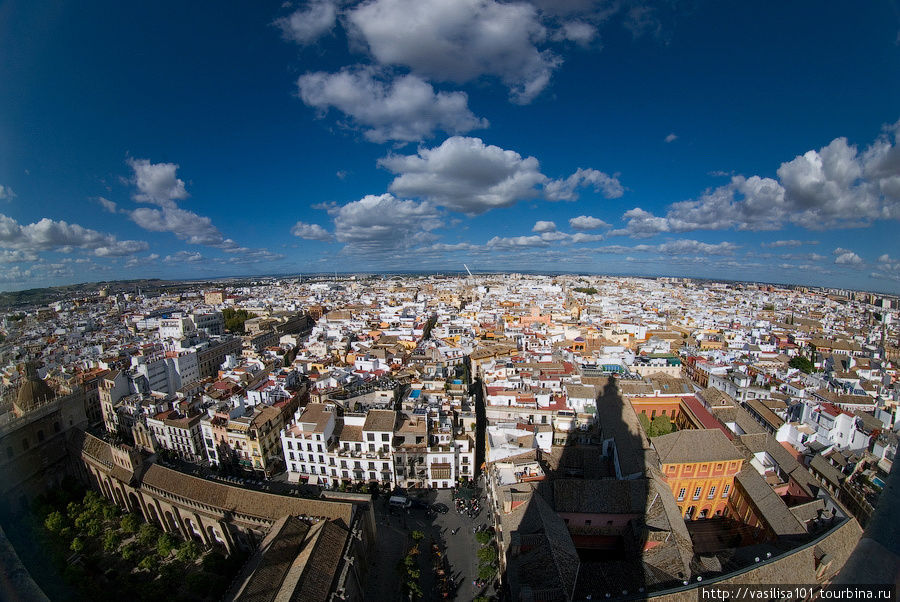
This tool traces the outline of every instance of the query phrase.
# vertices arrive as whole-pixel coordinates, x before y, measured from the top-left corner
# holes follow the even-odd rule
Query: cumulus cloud
[[[157,232],[171,232],[179,238],[191,244],[211,246],[219,246],[224,243],[225,237],[213,224],[209,217],[199,215],[193,212],[174,207],[165,207],[161,209],[155,209],[143,207],[134,210],[130,213],[131,219],[141,227],[147,230]]]
[[[317,109],[323,116],[332,107],[348,115],[350,126],[362,129],[365,137],[372,142],[380,143],[390,140],[405,142],[421,140],[432,136],[437,129],[451,134],[462,133],[489,126],[487,120],[478,118],[467,107],[468,98],[465,92],[436,92],[432,85],[415,75],[404,75],[389,81],[379,78],[373,68],[346,68],[336,73],[315,72],[299,76],[298,85],[300,98],[308,105]]]
[[[833,254],[836,256],[834,263],[836,264],[843,265],[858,266],[864,263],[860,256],[851,250],[838,247],[834,250]]]
[[[204,261],[206,259],[200,252],[180,251],[179,252],[166,256],[163,261],[167,263],[198,263]]]
[[[614,233],[640,237],[666,232],[731,229],[759,231],[780,229],[790,223],[814,230],[865,226],[878,219],[900,219],[900,149],[897,145],[900,122],[886,127],[881,134],[862,154],[844,138],[837,138],[820,150],[811,150],[781,165],[777,170],[778,180],[756,176],[733,176],[728,184],[708,191],[698,199],[672,203],[664,216],[656,216],[638,208],[625,213],[626,226]]]
[[[140,227],[153,232],[170,232],[180,239],[192,244],[214,247],[231,254],[241,254],[243,258],[233,259],[229,261],[258,261],[282,257],[263,249],[252,249],[238,245],[234,240],[227,238],[212,222],[210,218],[179,207],[176,201],[187,198],[188,194],[184,182],[175,175],[179,165],[171,163],[153,163],[145,159],[129,159],[128,163],[134,172],[133,182],[138,189],[133,198],[138,201],[157,205],[159,208],[140,207],[128,212],[129,217]]]
[[[537,47],[549,37],[535,7],[526,3],[502,3],[491,0],[370,0],[359,5],[348,13],[351,35],[367,48],[380,64],[407,67],[415,74],[439,81],[466,82],[484,76],[496,76],[509,88],[511,100],[520,103],[529,103],[547,86],[554,71],[562,61],[548,50]]]
[[[541,236],[535,235],[529,236],[503,237],[494,237],[486,243],[487,248],[508,249],[549,246],[550,242],[546,240]]]
[[[536,233],[551,232],[556,230],[557,226],[553,221],[537,221],[531,230]]]
[[[337,3],[330,0],[313,0],[286,17],[280,18],[275,21],[275,25],[280,28],[285,39],[304,45],[310,44],[323,35],[331,31],[335,25],[337,16]]]
[[[673,133],[669,133],[664,139],[665,143],[670,143],[676,140],[679,137],[675,134]]]
[[[719,243],[705,243],[690,239],[679,239],[655,245],[642,244],[633,246],[609,245],[595,249],[596,252],[616,254],[623,254],[637,252],[654,253],[660,253],[668,255],[680,255],[717,256],[732,255],[739,247],[735,244],[727,241]]]
[[[137,159],[129,158],[128,163],[134,173],[134,182],[138,190],[133,197],[137,201],[155,204],[163,206],[172,205],[175,200],[181,200],[188,197],[184,181],[176,177],[176,172],[179,166],[173,163],[152,163],[146,159]]]
[[[14,250],[2,250],[0,253],[0,264],[7,264],[38,261],[38,255],[35,253],[30,251]]]
[[[539,170],[539,162],[533,157],[523,157],[516,152],[485,144],[480,138],[451,137],[435,148],[420,148],[415,156],[391,155],[379,160],[379,165],[398,175],[388,188],[391,192],[404,197],[414,196],[453,210],[473,215],[497,208],[510,206],[521,200],[537,197],[536,187],[547,179]]]
[[[291,228],[291,234],[300,238],[308,240],[313,240],[328,241],[332,239],[332,235],[321,226],[318,224],[312,224],[299,221]]]
[[[376,254],[397,250],[432,241],[431,231],[441,226],[437,211],[430,203],[399,199],[390,194],[384,194],[379,196],[369,195],[361,199],[330,210],[334,222],[336,239],[357,251]]]
[[[579,187],[591,185],[596,192],[601,192],[607,199],[618,198],[624,194],[624,190],[616,175],[612,176],[594,169],[584,169],[580,168],[574,173],[564,180],[549,180],[545,186],[545,196],[551,201],[572,201],[577,200],[578,196],[574,191]]]
[[[592,230],[611,227],[609,226],[611,225],[596,217],[583,215],[570,219],[569,222],[570,227],[577,230]]]
[[[57,221],[47,218],[31,224],[21,225],[13,218],[0,214],[0,247],[15,249],[30,256],[39,251],[55,251],[68,252],[75,248],[90,250],[99,256],[118,256],[127,255],[147,249],[147,242],[130,240],[120,241],[116,236],[83,227],[77,224],[70,224],[64,221]]]
[[[125,261],[124,267],[129,268],[143,266],[154,263],[161,257],[157,253],[152,253],[144,257],[136,256],[132,257]]]

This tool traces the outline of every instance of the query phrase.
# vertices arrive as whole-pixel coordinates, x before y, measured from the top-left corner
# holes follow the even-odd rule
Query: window
[[[698,486],[694,491],[693,498],[695,500],[699,499],[702,490],[702,486]]]
[[[10,446],[8,446],[7,449],[7,455],[8,459],[11,459],[13,457],[14,453],[13,448]]]
[[[367,440],[369,441],[373,441],[375,440],[375,436],[374,433],[367,433]]]
[[[297,472],[297,466],[295,463],[291,463],[291,472]]]
[[[712,499],[715,495],[716,490],[716,486],[712,486],[709,491],[707,498],[710,499]]]
[[[25,439],[23,439],[23,450],[28,450],[29,448],[29,444],[27,438]]]
[[[54,425],[54,431],[55,433],[59,433],[60,431],[60,426],[59,422],[55,422]]]
[[[678,496],[678,501],[682,501],[684,498],[686,493],[686,489],[685,488],[681,488],[679,491]]]
[[[323,450],[322,444],[318,444],[317,449],[318,452],[322,452]]]
[[[290,449],[288,450],[293,449],[292,441],[290,440],[288,440],[287,443],[287,448]]]
[[[722,493],[722,497],[725,498],[728,496],[730,488],[730,484],[726,484],[723,488]]]
[[[318,457],[319,459],[319,463],[323,464],[325,463],[323,455],[319,455]]]
[[[294,452],[289,452],[289,459],[291,460],[295,460],[295,456]]]
[[[38,433],[38,438],[39,442],[40,442],[44,441],[44,437],[45,438],[43,430],[39,430]]]
[[[591,526],[592,522],[592,520],[591,519],[587,519],[584,524],[586,525],[584,526]]]
[[[375,445],[374,443],[370,443],[369,446],[369,450],[370,452],[374,452],[375,450]]]
[[[390,437],[389,434],[385,433],[383,433],[382,436],[382,441],[384,442],[388,442]]]

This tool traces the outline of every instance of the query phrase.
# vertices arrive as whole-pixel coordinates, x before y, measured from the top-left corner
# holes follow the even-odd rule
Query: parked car
[[[431,507],[435,512],[443,514],[446,514],[449,510],[448,506],[442,503],[436,503],[431,506]]]

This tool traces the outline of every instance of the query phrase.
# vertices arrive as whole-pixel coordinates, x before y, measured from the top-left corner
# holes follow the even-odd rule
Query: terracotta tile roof
[[[365,422],[362,428],[365,431],[393,431],[396,420],[396,412],[392,410],[370,410],[367,415]]]
[[[316,499],[294,498],[240,488],[195,477],[154,464],[147,468],[142,480],[144,484],[199,503],[236,513],[274,521],[285,515],[300,515],[343,520],[346,525],[351,525],[354,508],[353,504]]]
[[[653,438],[652,443],[659,456],[660,464],[711,462],[718,462],[744,459],[744,457],[719,429],[689,429]]]

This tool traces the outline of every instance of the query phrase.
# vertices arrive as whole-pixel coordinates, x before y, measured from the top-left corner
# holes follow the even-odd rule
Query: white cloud
[[[566,21],[562,24],[557,37],[574,42],[582,46],[587,47],[597,37],[598,33],[596,26],[590,23],[580,20]]]
[[[676,140],[679,137],[675,134],[673,133],[669,133],[664,139],[666,143],[670,143]]]
[[[179,251],[179,252],[166,256],[163,261],[170,263],[197,263],[207,260],[200,252]]]
[[[548,85],[552,72],[561,64],[561,60],[549,51],[537,47],[549,37],[535,8],[527,3],[504,3],[486,0],[368,0],[349,12],[348,19],[354,36],[368,48],[374,58],[381,64],[407,67],[415,74],[436,80],[463,83],[485,75],[498,77],[510,90],[513,102],[529,103]]]
[[[68,252],[74,248],[93,250],[97,256],[118,256],[131,254],[149,248],[145,241],[119,241],[116,236],[83,227],[77,224],[70,224],[64,221],[57,221],[45,218],[33,224],[21,225],[10,217],[0,214],[0,247],[11,248],[31,254],[40,251],[52,251]]]
[[[430,84],[415,75],[404,75],[387,82],[378,78],[375,70],[371,68],[344,69],[337,73],[318,72],[305,74],[297,80],[301,99],[308,105],[315,108],[323,115],[333,107],[349,116],[351,126],[361,128],[368,140],[378,143],[393,140],[404,142],[417,141],[432,136],[437,129],[453,134],[488,127],[488,120],[477,118],[467,107],[468,98],[465,92],[436,92]]]
[[[7,264],[27,262],[33,262],[38,260],[38,255],[33,252],[18,250],[2,250],[0,253],[0,264]]]
[[[604,239],[605,237],[600,234],[588,234],[583,232],[579,232],[569,236],[569,241],[574,244],[590,242],[596,242]]]
[[[291,234],[300,238],[310,240],[330,241],[333,238],[331,234],[318,224],[312,224],[299,221],[291,228]]]
[[[538,235],[533,235],[529,236],[505,237],[494,237],[485,244],[488,248],[507,249],[548,246],[550,242]]]
[[[97,202],[102,206],[105,211],[112,213],[117,213],[117,204],[114,202],[107,199],[103,197],[97,197]]]
[[[441,226],[437,211],[430,203],[399,199],[390,194],[384,194],[379,196],[371,195],[331,210],[335,226],[335,236],[338,241],[346,244],[357,252],[377,254],[405,248],[431,241],[433,237],[429,232]]]
[[[336,22],[337,12],[337,3],[329,0],[312,0],[303,8],[297,10],[287,17],[277,19],[275,23],[281,30],[285,38],[302,45],[310,44],[326,33],[332,30]]]
[[[595,249],[595,251],[603,253],[624,254],[633,252],[658,253],[669,255],[690,255],[707,256],[712,255],[716,256],[731,255],[739,248],[732,242],[706,243],[690,239],[679,239],[656,245],[648,245],[644,244],[632,246],[609,245]]]
[[[184,182],[175,175],[178,168],[178,164],[170,163],[152,163],[146,159],[137,159],[129,158],[127,162],[134,172],[134,182],[138,190],[134,197],[137,201],[155,204],[162,206],[172,205],[174,201],[184,199],[188,197]]]
[[[804,242],[799,240],[778,240],[776,241],[760,243],[763,248],[775,248],[792,247],[796,247],[800,246],[804,244]]]
[[[557,228],[556,224],[552,221],[537,221],[531,230],[536,233],[551,232],[556,230]]]
[[[418,197],[453,210],[473,215],[497,208],[510,206],[519,201],[538,196],[535,187],[547,179],[539,170],[539,162],[533,157],[522,158],[518,153],[491,145],[485,145],[480,138],[456,137],[447,138],[438,148],[420,148],[415,156],[390,155],[378,161],[379,165],[398,175],[388,189],[397,195]]]
[[[596,217],[583,215],[570,219],[569,222],[570,227],[577,230],[591,230],[611,227],[609,226],[611,225]]]
[[[184,182],[175,175],[179,165],[171,163],[153,163],[145,159],[129,159],[128,163],[134,171],[133,181],[139,191],[133,197],[138,201],[156,204],[159,208],[140,207],[128,212],[130,218],[139,226],[149,231],[158,232],[170,232],[180,239],[192,244],[213,247],[240,257],[228,259],[232,262],[250,262],[283,257],[263,249],[252,249],[238,245],[234,240],[225,237],[221,231],[213,224],[210,218],[178,207],[176,201],[188,197]]]
[[[625,213],[626,227],[613,233],[641,237],[666,232],[732,229],[757,231],[781,229],[789,223],[816,230],[865,226],[878,219],[900,219],[900,150],[896,143],[900,127],[899,123],[884,128],[884,132],[861,154],[843,138],[837,138],[820,150],[811,150],[781,165],[777,170],[778,180],[756,176],[733,176],[729,183],[707,192],[697,200],[677,202],[669,206],[665,216],[655,216],[639,208]]]
[[[9,186],[0,185],[0,200],[10,200],[16,197],[15,193]]]
[[[124,267],[130,268],[148,265],[156,262],[160,257],[157,253],[152,253],[144,257],[136,256],[132,257],[125,261]]]
[[[174,207],[165,207],[161,209],[143,208],[134,209],[130,214],[132,220],[141,227],[147,230],[157,232],[170,232],[191,244],[211,246],[220,246],[225,242],[225,237],[213,224],[209,217],[201,216],[193,212]]]
[[[836,257],[834,262],[835,264],[844,265],[858,266],[864,263],[860,256],[850,250],[838,247],[834,251],[833,253]]]
[[[578,196],[575,192],[576,188],[591,185],[596,192],[602,192],[605,197],[609,199],[622,197],[624,190],[616,175],[612,176],[594,169],[584,169],[580,168],[574,173],[564,180],[551,180],[545,184],[545,195],[549,200],[556,201],[564,200],[569,201],[577,200]]]

